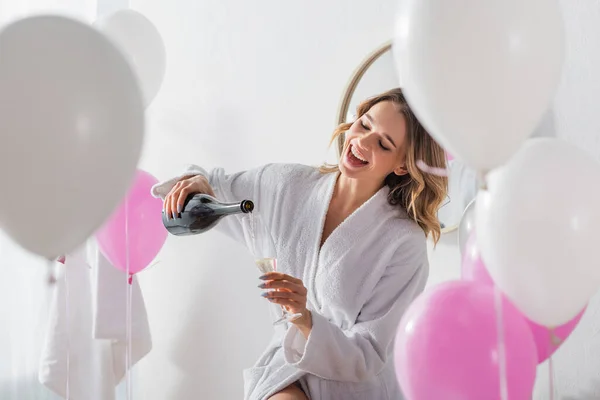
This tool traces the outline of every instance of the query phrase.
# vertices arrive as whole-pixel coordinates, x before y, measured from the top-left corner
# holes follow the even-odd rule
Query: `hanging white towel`
[[[114,268],[98,250],[95,240],[90,240],[87,244],[66,257],[65,264],[58,264],[61,269],[54,292],[49,319],[45,344],[40,363],[39,378],[41,383],[63,398],[67,398],[67,381],[69,400],[114,400],[116,387],[125,375],[127,342],[126,327],[126,305],[127,281],[124,273]],[[137,278],[132,278],[132,328],[131,367],[151,350],[151,339],[145,306]]]

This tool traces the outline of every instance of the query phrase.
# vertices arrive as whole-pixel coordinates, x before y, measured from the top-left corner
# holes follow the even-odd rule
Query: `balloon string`
[[[47,284],[50,286],[56,284],[56,278],[54,261],[49,259],[47,261]],[[64,264],[64,261],[62,261],[62,264]],[[60,259],[59,262],[61,262]]]
[[[501,399],[504,400],[508,400],[507,380],[506,373],[506,357],[502,311],[502,297],[500,289],[496,286],[494,286],[495,307],[497,327],[498,345],[499,376],[500,391]]]
[[[69,297],[70,297],[68,279],[68,269],[65,263],[64,268],[65,299],[65,314],[66,336],[66,389],[65,400],[70,400],[70,336],[71,328],[70,330]]]
[[[128,291],[128,307],[127,330],[127,341],[128,339],[127,348],[127,353],[129,380],[128,392],[127,399],[132,400],[132,376],[130,371],[132,367],[132,275],[129,275],[129,284],[127,285]]]
[[[125,230],[126,274],[126,341],[127,339],[126,348],[125,361],[126,383],[126,399],[131,400],[132,386],[130,369],[131,365],[131,318],[132,320],[131,311],[131,290],[132,276],[130,273],[129,240],[129,228],[128,224],[129,210],[128,198],[126,196],[125,201]]]
[[[549,400],[554,400],[554,375],[553,358],[549,356],[549,365],[548,363],[549,369],[548,367],[549,373]]]
[[[426,173],[432,174],[432,175],[448,177],[449,173],[447,169],[445,168],[432,167],[427,164],[422,160],[417,160],[416,163],[417,167],[421,170]]]

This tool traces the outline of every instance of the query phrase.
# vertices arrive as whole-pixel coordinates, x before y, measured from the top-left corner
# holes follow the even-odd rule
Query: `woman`
[[[269,346],[253,367],[244,371],[245,399],[256,400],[309,399],[378,400],[403,398],[395,377],[393,361],[393,342],[396,329],[402,314],[415,297],[423,291],[428,275],[426,236],[431,234],[436,243],[441,233],[436,213],[446,195],[447,178],[423,173],[416,166],[419,160],[432,167],[445,168],[445,153],[423,128],[409,108],[400,89],[394,89],[361,103],[356,122],[341,125],[335,130],[333,140],[346,133],[343,154],[338,165],[316,168],[294,164],[272,164],[227,176],[221,168],[208,172],[194,165],[180,176],[153,187],[153,196],[164,198],[164,209],[168,216],[180,212],[184,200],[190,193],[206,193],[227,201],[252,198],[277,242],[280,271],[263,275],[262,289],[287,289],[262,294],[270,301],[302,316],[280,331],[276,330]],[[242,229],[238,218],[225,218],[218,228],[244,244]]]

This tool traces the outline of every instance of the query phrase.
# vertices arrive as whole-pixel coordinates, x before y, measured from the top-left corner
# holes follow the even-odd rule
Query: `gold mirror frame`
[[[375,50],[366,58],[364,60],[355,71],[346,87],[339,107],[337,119],[337,125],[341,124],[346,122],[347,115],[352,97],[360,81],[366,72],[379,57],[391,49],[392,41],[388,41]],[[338,138],[337,149],[339,158],[341,155],[345,139],[345,135],[340,135]]]
[[[337,120],[337,125],[347,122],[346,120],[351,100],[360,81],[366,72],[372,65],[376,61],[384,54],[388,51],[390,51],[392,46],[392,42],[391,40],[379,46],[375,51],[368,55],[354,72],[349,82],[346,86],[338,111]],[[345,135],[343,134],[337,138],[337,149],[338,157],[341,156],[345,139]],[[440,230],[442,234],[448,233],[457,230],[460,224],[456,224],[456,225],[445,227]]]

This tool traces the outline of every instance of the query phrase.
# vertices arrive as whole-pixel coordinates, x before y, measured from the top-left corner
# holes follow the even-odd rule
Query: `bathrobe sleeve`
[[[347,329],[342,329],[317,312],[312,311],[313,326],[307,341],[295,325],[291,325],[283,339],[284,355],[287,362],[308,373],[330,380],[357,382],[371,379],[381,371],[386,363],[389,349],[392,345],[399,322],[404,312],[416,296],[423,291],[428,275],[428,265],[425,239],[422,235],[412,235],[396,251],[391,262],[375,287],[369,300],[364,304],[354,325]]]
[[[189,176],[201,175],[206,178],[213,189],[218,200],[225,202],[237,202],[247,199],[252,200],[255,205],[254,213],[257,213],[270,224],[273,206],[272,202],[276,199],[282,177],[277,164],[268,164],[245,171],[227,174],[223,168],[216,168],[208,171],[199,166],[191,164],[177,176],[165,181],[158,183],[152,187],[151,193],[154,197],[164,199],[178,181],[183,178]],[[216,225],[214,229],[223,233],[241,243],[245,243],[243,231],[241,225],[241,215],[225,217]],[[264,215],[260,210],[265,210]]]

